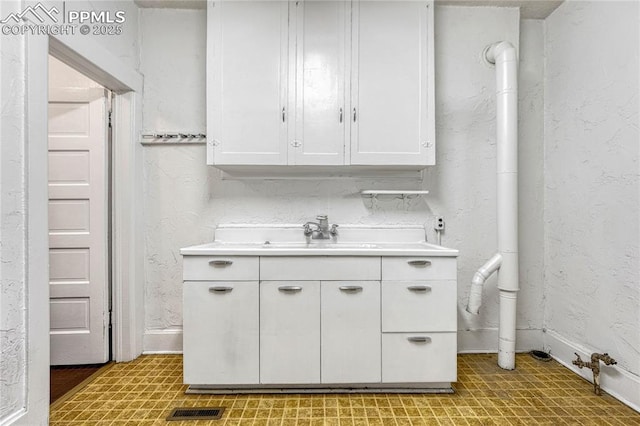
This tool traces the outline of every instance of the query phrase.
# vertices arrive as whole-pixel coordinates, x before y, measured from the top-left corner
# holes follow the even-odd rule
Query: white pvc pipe
[[[482,292],[484,283],[500,266],[502,262],[502,257],[498,252],[484,264],[475,274],[473,278],[467,305],[466,310],[470,313],[477,315],[479,312],[480,307],[482,303]]]
[[[498,287],[500,291],[500,314],[498,364],[502,368],[511,370],[515,368],[515,341],[517,293],[519,289],[518,248],[517,164],[518,150],[517,131],[518,127],[517,94],[517,57],[515,48],[508,42],[498,42],[488,47],[485,52],[487,61],[496,64],[496,98],[497,110],[496,117],[497,139],[497,215],[498,251],[502,261],[498,266]],[[468,310],[472,313],[476,304],[478,308],[481,303],[471,300],[471,296],[477,297],[479,283],[474,286],[473,282]]]
[[[516,332],[516,314],[517,292],[502,291],[501,289],[500,294],[499,335],[498,358],[498,364],[502,369],[511,370],[515,369],[515,354]]]

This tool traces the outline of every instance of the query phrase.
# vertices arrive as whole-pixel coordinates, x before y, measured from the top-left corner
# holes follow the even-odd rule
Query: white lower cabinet
[[[351,282],[333,281],[331,282],[322,282],[321,297],[321,337],[322,383],[375,383],[381,381],[380,358],[380,281],[357,281]]]
[[[386,383],[446,382],[456,382],[456,365],[457,343],[456,332],[452,333],[383,333],[382,338],[382,381]]]
[[[428,388],[445,389],[456,379],[457,326],[456,301],[455,258],[355,256],[218,256],[193,255],[184,257],[184,382],[195,387],[229,390],[299,388],[402,388],[403,384],[414,389]]]
[[[184,377],[185,383],[194,384],[254,384],[259,382],[259,285],[258,281],[244,282],[227,282],[185,281],[183,295],[184,299],[183,340]]]
[[[262,281],[260,285],[260,384],[293,384],[316,383],[320,382],[320,281]]]

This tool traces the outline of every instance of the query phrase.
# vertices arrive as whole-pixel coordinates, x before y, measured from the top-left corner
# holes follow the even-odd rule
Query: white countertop
[[[457,257],[458,250],[443,247],[420,240],[424,240],[424,228],[419,226],[399,227],[388,227],[340,226],[338,238],[334,240],[314,240],[304,238],[301,226],[295,225],[256,225],[252,226],[222,225],[216,229],[216,241],[209,243],[187,247],[180,250],[181,255],[222,256],[402,256]]]

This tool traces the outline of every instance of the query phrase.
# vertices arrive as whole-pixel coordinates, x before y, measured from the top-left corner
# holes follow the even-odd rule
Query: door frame
[[[26,377],[27,401],[17,424],[39,424],[49,416],[49,335],[48,206],[48,59],[49,53],[115,93],[113,138],[112,229],[113,347],[113,356],[117,362],[133,360],[142,353],[144,322],[144,288],[142,218],[142,152],[138,137],[141,125],[143,76],[99,44],[86,37],[27,35],[26,40],[26,91],[25,120],[26,192],[27,250],[25,269],[27,279],[26,288],[26,337],[27,343]]]

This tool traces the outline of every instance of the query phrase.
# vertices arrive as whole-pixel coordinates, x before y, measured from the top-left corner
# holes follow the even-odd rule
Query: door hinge
[[[112,129],[112,110],[109,110],[108,113],[108,128]]]

